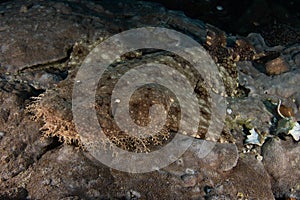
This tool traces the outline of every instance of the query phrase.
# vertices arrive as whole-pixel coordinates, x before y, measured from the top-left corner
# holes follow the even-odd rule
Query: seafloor
[[[26,1],[16,0],[12,1],[0,1],[0,173],[0,199],[163,199],[285,199],[293,200],[300,199],[300,148],[299,144],[300,130],[300,48],[299,1],[204,1],[180,0],[134,1],[106,0],[100,1],[78,0],[32,0]],[[99,123],[108,139],[95,144],[114,144],[129,152],[146,155],[166,146],[174,138],[177,131],[193,139],[193,144],[174,163],[147,173],[130,173],[120,171],[103,164],[92,156],[96,137],[80,135],[78,130],[86,127],[76,127],[73,111],[75,102],[90,91],[80,91],[75,97],[73,91],[75,84],[83,84],[85,79],[76,79],[76,75],[91,51],[112,36],[123,31],[150,26],[171,29],[186,35],[201,44],[202,54],[196,55],[197,59],[214,66],[223,87],[206,82],[207,74],[212,75],[210,68],[199,73],[189,61],[171,52],[153,48],[135,50],[122,55],[109,66],[97,84],[94,109]],[[110,100],[116,85],[123,75],[137,67],[147,63],[164,64],[179,72],[187,78],[197,99],[200,115],[185,115],[181,109],[185,108],[176,92],[181,91],[184,84],[178,79],[172,92],[167,87],[151,84],[139,88],[130,96],[129,107],[130,115],[122,123],[126,124],[129,118],[140,127],[147,127],[150,123],[159,124],[161,119],[156,119],[163,109],[167,110],[164,124],[155,135],[143,138],[128,135],[115,121],[116,110],[123,105],[123,98]],[[162,38],[158,37],[151,41],[133,41],[137,43],[152,43],[181,44],[183,39],[166,33]],[[199,118],[198,128],[180,132],[182,116],[190,123]],[[105,58],[117,47],[111,44],[100,57]],[[116,154],[122,169],[128,163],[120,154]],[[78,115],[84,120],[91,106],[86,104],[86,111]],[[161,104],[160,109],[148,114],[151,106]],[[225,103],[215,102],[214,94],[221,96]],[[141,164],[143,169],[153,164],[151,159]],[[214,147],[203,156],[203,147]],[[130,82],[125,82],[119,89],[125,89]],[[160,72],[153,70],[154,75],[161,76]],[[172,69],[165,74],[173,74]],[[142,129],[147,133],[153,130]],[[140,169],[130,169],[136,172]]]

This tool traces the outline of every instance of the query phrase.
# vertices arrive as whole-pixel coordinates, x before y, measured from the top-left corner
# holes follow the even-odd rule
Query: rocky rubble
[[[26,2],[22,1],[6,2],[0,4],[0,136],[0,199],[289,199],[300,199],[300,171],[299,142],[294,140],[290,135],[276,133],[277,123],[280,119],[276,107],[279,99],[295,113],[294,118],[299,121],[299,56],[300,48],[297,42],[289,46],[267,46],[259,34],[251,34],[243,39],[249,42],[258,55],[267,54],[261,58],[233,62],[230,57],[230,68],[225,68],[222,79],[238,84],[235,95],[227,97],[227,112],[224,129],[217,143],[207,140],[195,139],[192,145],[177,161],[166,167],[152,172],[140,174],[122,172],[108,167],[94,159],[84,148],[72,123],[71,99],[72,87],[77,70],[86,55],[98,44],[111,35],[136,27],[155,26],[173,29],[188,35],[204,46],[206,45],[207,30],[212,26],[201,21],[188,18],[181,12],[168,10],[157,3],[127,1],[46,1],[32,0]],[[178,63],[185,64],[183,60],[167,53],[153,50],[129,54],[110,71],[116,75],[112,78],[108,75],[102,79],[108,86],[99,91],[100,97],[97,101],[104,106],[98,108],[100,122],[108,128],[113,127],[109,108],[111,83],[117,79],[120,73],[136,64],[158,60],[180,70]],[[203,126],[198,129],[199,138],[205,139],[206,123],[211,117],[205,88],[194,74],[189,77],[196,86],[196,92],[202,101]],[[141,114],[133,114],[132,118],[147,120],[147,106],[151,106],[151,101],[140,102],[143,92],[133,96],[132,110]],[[265,71],[265,64],[279,56],[286,60],[285,65],[289,66],[285,72],[271,75]],[[246,144],[245,140],[253,128],[264,140],[260,145]],[[161,97],[172,97],[153,92],[150,100],[168,104],[168,98],[164,103]],[[224,55],[236,49],[223,44],[224,35],[218,33],[216,39],[221,36],[221,51],[229,49]],[[170,119],[166,132],[178,130],[178,125]],[[238,36],[226,36],[228,41],[238,40]],[[212,148],[204,158],[201,151]],[[209,49],[211,55],[223,58],[214,51]],[[173,112],[178,113],[178,106],[174,105]],[[229,69],[233,69],[233,73],[224,73]],[[241,46],[240,50],[245,50],[246,46]],[[236,73],[239,77],[230,77]],[[181,70],[187,74],[191,71]]]

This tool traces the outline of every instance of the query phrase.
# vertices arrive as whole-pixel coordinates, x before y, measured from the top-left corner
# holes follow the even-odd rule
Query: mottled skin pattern
[[[233,96],[237,93],[238,83],[238,74],[236,66],[236,62],[241,61],[248,60],[252,60],[256,58],[255,56],[256,54],[254,47],[244,38],[236,38],[234,42],[231,38],[231,42],[224,32],[214,27],[209,26],[207,32],[207,37],[206,42],[204,46],[217,64],[225,85],[226,92],[228,96]]]
[[[128,54],[129,58],[124,55],[122,63],[119,63],[109,69],[107,73],[104,73],[99,82],[98,89],[96,95],[96,109],[99,121],[103,130],[110,140],[119,146],[127,150],[138,151],[148,151],[158,145],[164,144],[168,139],[173,137],[172,134],[178,130],[178,117],[180,114],[180,107],[174,94],[156,86],[149,86],[140,90],[131,97],[130,102],[130,110],[133,112],[131,116],[136,123],[143,126],[149,123],[148,115],[149,109],[153,104],[163,104],[168,111],[168,115],[166,123],[163,129],[154,136],[144,139],[139,139],[129,136],[118,128],[117,124],[114,122],[113,113],[111,109],[111,96],[114,86],[122,74],[131,69],[143,63],[149,63],[155,61],[172,67],[179,71],[186,76],[195,87],[195,91],[199,102],[199,107],[201,114],[201,118],[199,124],[198,133],[190,133],[191,136],[198,138],[204,138],[209,124],[210,116],[210,108],[209,99],[205,87],[201,83],[201,79],[185,60],[167,52],[155,52],[141,56],[140,53],[136,58],[132,58],[133,54]],[[55,90],[49,90],[40,96],[35,103],[28,107],[30,111],[34,113],[36,119],[42,119],[45,123],[42,130],[46,136],[56,136],[68,143],[83,145],[81,142],[72,119],[71,102],[73,81],[76,74],[76,70],[71,74],[69,74],[68,78],[58,84]],[[188,116],[191,118],[194,116]]]
[[[210,100],[201,76],[197,73],[189,63],[177,56],[166,52],[154,52],[134,53],[125,54],[122,58],[124,63],[116,63],[115,67],[111,67],[111,72],[107,74],[105,73],[101,79],[96,100],[96,109],[99,121],[110,141],[127,150],[142,152],[157,148],[155,146],[165,144],[178,129],[178,118],[180,114],[180,108],[175,97],[171,94],[163,95],[158,91],[163,91],[156,87],[142,90],[131,98],[131,109],[133,113],[132,117],[137,124],[146,126],[149,122],[148,116],[149,108],[155,103],[160,103],[169,108],[167,120],[163,130],[154,136],[147,139],[140,139],[129,136],[121,131],[114,121],[112,113],[110,109],[110,97],[115,83],[120,78],[118,74],[123,74],[128,70],[139,64],[157,61],[162,64],[165,64],[179,71],[186,76],[195,87],[195,92],[199,101],[199,107],[201,114],[199,125],[197,133],[186,133],[196,138],[205,138],[211,116],[210,112]],[[57,136],[68,143],[78,144],[82,146],[78,133],[77,133],[72,119],[71,104],[71,88],[73,84],[73,80],[76,70],[75,73],[69,75],[67,79],[59,83],[55,90],[50,90],[45,93],[33,104],[29,108],[35,115],[36,119],[43,119],[45,124],[42,129],[45,135],[50,136]],[[214,60],[216,62],[225,86],[227,95],[232,97],[237,93],[238,83],[238,76],[236,66],[236,62],[240,60],[250,60],[254,58],[255,53],[254,49],[247,41],[240,39],[235,40],[233,45],[228,44],[225,33],[213,27],[209,27],[207,31],[207,38],[205,46]],[[173,104],[171,98],[176,100]],[[163,102],[159,99],[165,99]],[[84,49],[83,43],[81,48]]]

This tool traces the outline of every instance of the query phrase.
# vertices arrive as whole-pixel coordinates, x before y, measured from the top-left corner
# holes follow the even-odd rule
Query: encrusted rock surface
[[[45,1],[33,0],[6,2],[0,4],[0,134],[0,199],[242,199],[300,198],[300,170],[299,143],[289,136],[276,134],[276,124],[280,117],[275,109],[279,99],[293,110],[296,119],[299,120],[300,97],[299,90],[299,54],[300,50],[299,43],[277,46],[267,46],[263,38],[258,34],[251,34],[247,37],[229,36],[218,29],[201,21],[188,18],[181,12],[168,10],[158,4],[144,2],[124,1]],[[193,145],[175,162],[164,168],[146,174],[132,174],[114,170],[92,159],[81,142],[72,120],[72,89],[77,70],[86,55],[98,44],[108,37],[121,31],[143,26],[156,26],[174,29],[191,37],[204,46],[217,64],[226,88],[228,106],[224,129],[217,143],[211,141],[195,139]],[[208,127],[207,123],[211,120],[209,98],[202,78],[190,68],[188,63],[172,54],[154,50],[144,50],[127,54],[111,67],[103,77],[99,88],[96,108],[101,125],[111,133],[111,139],[125,149],[133,151],[139,150],[139,146],[133,142],[133,138],[122,138],[113,122],[112,112],[109,108],[111,91],[118,78],[128,70],[139,64],[155,60],[174,68],[187,76],[195,88],[202,116],[197,133],[190,136],[204,139]],[[160,135],[167,137],[150,143],[149,147],[166,143],[178,128],[178,105],[171,93],[156,86],[150,86],[146,89],[132,95],[131,104],[132,117],[139,126],[149,123],[148,108],[155,103],[162,103],[167,107],[173,103],[170,113],[170,117]],[[272,76],[266,72],[265,65],[278,57],[283,58],[288,66],[286,71]],[[245,140],[251,129],[255,130],[265,139],[261,146],[249,144],[245,145]],[[212,146],[212,150],[204,158],[201,151]],[[146,95],[150,96],[146,100],[140,101]]]
[[[299,154],[297,157],[297,153],[300,150],[299,145],[295,144],[296,143],[290,141],[291,137],[286,141],[281,141],[277,139],[272,139],[266,142],[266,143],[263,147],[262,151],[262,155],[264,158],[263,162],[266,169],[272,178],[271,180],[273,189],[275,191],[274,194],[275,197],[280,197],[283,193],[286,198],[290,196],[295,196],[299,198],[300,187],[299,180],[299,166]],[[292,172],[292,175],[289,174]]]

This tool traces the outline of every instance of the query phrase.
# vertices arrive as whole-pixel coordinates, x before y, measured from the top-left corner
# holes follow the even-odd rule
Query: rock
[[[289,67],[285,61],[283,60],[284,59],[279,57],[275,59],[270,61],[265,64],[266,69],[266,73],[269,75],[278,75],[283,73],[289,71]]]
[[[21,187],[17,188],[13,188],[4,192],[0,192],[0,199],[27,199],[28,197],[28,192],[25,188]]]
[[[300,161],[299,150],[300,152],[300,147],[297,143],[293,142],[292,138],[287,138],[286,142],[278,139],[271,139],[267,142],[265,144],[262,149],[262,154],[264,158],[263,162],[268,172],[272,178],[272,189],[276,198],[283,197],[295,197],[296,199],[300,198],[300,192],[299,188],[300,178],[300,166],[299,168]]]
[[[194,147],[187,151],[178,161],[163,169],[161,171],[171,175],[177,183],[179,181],[181,187],[202,188],[197,192],[194,190],[190,191],[190,196],[201,197],[205,196],[208,199],[216,199],[220,198],[225,199],[236,199],[238,194],[241,193],[246,197],[253,198],[274,199],[271,188],[270,178],[261,161],[258,161],[255,156],[246,154],[241,157],[237,157],[236,147],[231,144],[217,144],[206,157],[199,159],[194,158],[198,157]],[[217,156],[220,152],[220,151],[224,153],[224,161],[216,161],[221,158]],[[185,169],[190,169],[187,171],[193,171],[193,174],[187,174]],[[187,182],[180,183],[184,177]],[[223,169],[227,169],[226,173]],[[189,183],[187,185],[183,183]]]
[[[138,200],[141,196],[141,194],[140,193],[136,191],[130,190],[130,191],[126,193],[126,198],[125,196],[126,200]]]
[[[183,182],[183,187],[194,187],[197,183],[197,176],[192,174],[185,174],[181,176],[181,178]]]
[[[295,96],[296,97],[298,93],[299,83],[300,78],[299,74],[300,70],[296,69],[293,71],[289,71],[285,73],[275,76],[267,76],[266,74],[262,73],[249,62],[242,62],[238,64],[240,71],[239,78],[242,85],[250,90],[249,96],[255,96],[259,95],[262,98],[266,98],[286,100],[291,99]]]
[[[27,178],[27,189],[32,199],[43,199],[47,198],[56,199],[61,199],[67,196],[77,196],[78,199],[87,198],[108,198],[108,195],[113,187],[113,181],[108,168],[102,165],[95,166],[76,148],[69,146],[63,146],[52,151],[48,151],[40,160],[39,163],[30,170],[32,174]]]
[[[238,151],[236,145],[228,143],[222,143],[224,144],[210,142],[208,141],[202,141],[197,143],[191,147],[191,151],[201,160],[201,162],[205,163],[213,168],[217,170],[224,171],[228,171],[235,167],[237,163],[239,158]],[[211,148],[212,144],[213,145],[213,149],[206,155],[201,152]],[[205,157],[202,156],[205,155]]]
[[[231,180],[228,182],[224,181],[224,191],[231,191],[231,192],[235,191],[235,196],[231,196],[231,199],[237,198],[238,194],[243,194],[244,197],[251,199],[257,199],[255,198],[264,199],[275,199],[272,192],[272,188],[269,174],[266,171],[262,162],[257,160],[254,155],[244,155],[243,158],[239,159],[238,163],[233,172],[228,176],[226,180]],[[242,183],[243,187],[231,187],[239,183]],[[251,176],[251,179],[248,178]]]
[[[8,91],[4,90],[0,88],[0,102],[2,114],[0,118],[0,126],[4,133],[5,131],[5,137],[1,137],[0,158],[1,165],[0,166],[1,181],[9,180],[15,176],[25,171],[37,160],[41,157],[47,148],[52,143],[53,139],[41,139],[38,129],[40,128],[39,123],[33,123],[28,114],[24,111],[25,101],[25,97],[30,94],[31,90],[25,92],[22,87],[18,87],[8,88],[7,86]],[[25,96],[24,93],[28,93]],[[13,86],[17,86],[12,84],[11,84]]]
[[[300,67],[300,53],[297,53],[296,56],[295,54],[293,58],[296,65],[296,66]]]

